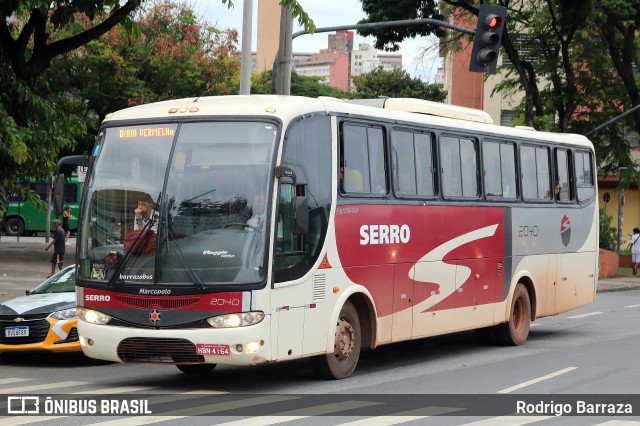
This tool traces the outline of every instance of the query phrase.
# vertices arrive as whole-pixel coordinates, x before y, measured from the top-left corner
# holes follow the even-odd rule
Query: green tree
[[[85,120],[91,136],[96,134],[100,123],[107,113],[138,104],[174,98],[230,94],[238,92],[240,63],[236,54],[237,30],[221,31],[198,20],[189,5],[166,1],[144,8],[134,16],[137,32],[133,34],[120,27],[115,27],[99,39],[91,41],[74,52],[55,59],[43,78],[57,83],[76,98],[84,100]],[[89,135],[82,145],[84,149],[89,149],[93,141]]]
[[[612,251],[615,251],[617,248],[617,228],[612,225],[612,218],[606,215],[604,208],[600,208],[599,214],[600,218],[599,223],[599,247]]]
[[[505,97],[515,93],[525,93],[520,108],[522,123],[539,129],[583,133],[640,103],[640,96],[637,86],[638,46],[636,42],[638,35],[637,25],[640,20],[640,3],[636,0],[613,0],[576,2],[563,0],[548,0],[537,2],[525,2],[510,0],[499,0],[495,3],[508,7],[507,19],[502,41],[505,64],[501,69],[501,80],[494,90]],[[361,0],[370,20],[390,20],[379,12],[395,8],[393,19],[434,18],[444,15],[453,18],[454,22],[474,28],[481,0],[443,0],[436,5],[431,2],[397,2],[393,0]],[[622,166],[632,167],[628,142],[625,134],[631,127],[640,132],[640,111],[630,120],[619,123],[596,135],[595,140],[599,163],[607,170],[614,170]],[[407,37],[413,37],[429,31],[429,26],[411,26],[400,32],[390,29],[376,30],[376,48],[395,49],[399,41]],[[441,44],[448,49],[470,48],[469,41],[460,44],[461,35],[447,31],[446,42]]]
[[[406,71],[402,70],[387,71],[380,67],[370,72],[353,78],[356,89],[351,95],[352,98],[375,98],[383,96],[390,97],[398,97],[415,98],[429,100],[437,102],[443,102],[446,98],[447,93],[440,84],[432,84],[426,83],[419,79],[411,77]]]
[[[77,99],[57,87],[57,82],[43,78],[53,61],[73,52],[106,34],[118,24],[130,31],[136,30],[131,15],[143,5],[144,0],[98,0],[94,1],[74,0],[5,0],[0,3],[0,16],[7,17],[0,27],[0,218],[5,214],[8,194],[16,192],[24,194],[24,189],[14,182],[19,175],[28,175],[40,178],[44,177],[52,171],[61,153],[74,150],[78,141],[88,137],[84,116],[76,113],[81,107]],[[290,7],[293,15],[307,30],[315,29],[313,22],[300,6],[297,0],[281,0],[281,4]],[[78,21],[91,22],[89,26],[77,25]],[[231,0],[219,0],[231,7]]]
[[[314,97],[323,96],[327,96],[339,98],[348,98],[348,92],[323,84],[320,77],[306,76],[301,76],[292,69],[291,80],[291,95],[298,96]],[[270,69],[263,72],[252,76],[251,87],[251,93],[260,94],[272,94],[272,73]]]

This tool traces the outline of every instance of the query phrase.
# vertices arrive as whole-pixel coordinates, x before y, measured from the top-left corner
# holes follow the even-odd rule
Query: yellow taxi
[[[0,303],[0,352],[33,351],[54,351],[58,352],[81,351],[77,329],[75,282],[75,266],[71,265],[58,272],[34,289],[25,291],[27,295]]]

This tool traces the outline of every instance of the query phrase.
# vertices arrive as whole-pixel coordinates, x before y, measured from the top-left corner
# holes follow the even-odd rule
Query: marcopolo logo
[[[171,289],[154,289],[140,288],[139,290],[139,294],[144,295],[170,295],[171,293]]]

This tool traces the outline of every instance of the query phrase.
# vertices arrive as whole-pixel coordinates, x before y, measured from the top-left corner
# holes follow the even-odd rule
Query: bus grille
[[[13,345],[30,344],[42,342],[46,339],[50,326],[50,324],[46,319],[34,320],[27,320],[17,323],[13,321],[9,321],[4,319],[0,319],[0,344]],[[16,326],[29,326],[29,336],[21,337],[5,337],[5,329],[8,327],[13,327]]]
[[[120,359],[126,363],[166,363],[170,364],[183,363],[203,363],[205,358],[201,355],[197,355],[195,345],[187,340],[183,339],[165,338],[143,338],[137,337],[124,339],[118,346],[117,353]]]
[[[121,303],[136,308],[149,309],[152,305],[156,305],[166,310],[177,309],[181,309],[198,304],[200,301],[200,297],[182,297],[172,298],[152,297],[136,296],[118,295],[114,298]]]

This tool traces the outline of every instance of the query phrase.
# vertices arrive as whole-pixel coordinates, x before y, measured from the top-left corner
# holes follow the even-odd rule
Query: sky
[[[362,3],[358,0],[298,0],[318,28],[354,24],[365,17],[362,7]],[[437,57],[436,38],[419,37],[415,39],[408,39],[400,44],[400,52],[403,56],[403,67],[412,77],[419,78],[426,82],[433,82],[437,68],[441,62]],[[192,0],[188,2],[193,6],[196,14],[220,29],[235,28],[242,34],[243,0],[233,0],[234,8],[230,9],[219,0]],[[327,47],[327,38],[329,33],[318,33],[311,35],[303,35],[293,39],[293,52],[315,52]],[[258,0],[253,0],[253,25],[252,50],[256,50],[257,18]],[[371,37],[362,37],[355,33],[354,48],[358,48],[360,43],[374,44],[375,39]],[[293,33],[303,29],[294,19]],[[421,54],[425,48],[430,48],[426,55]]]

